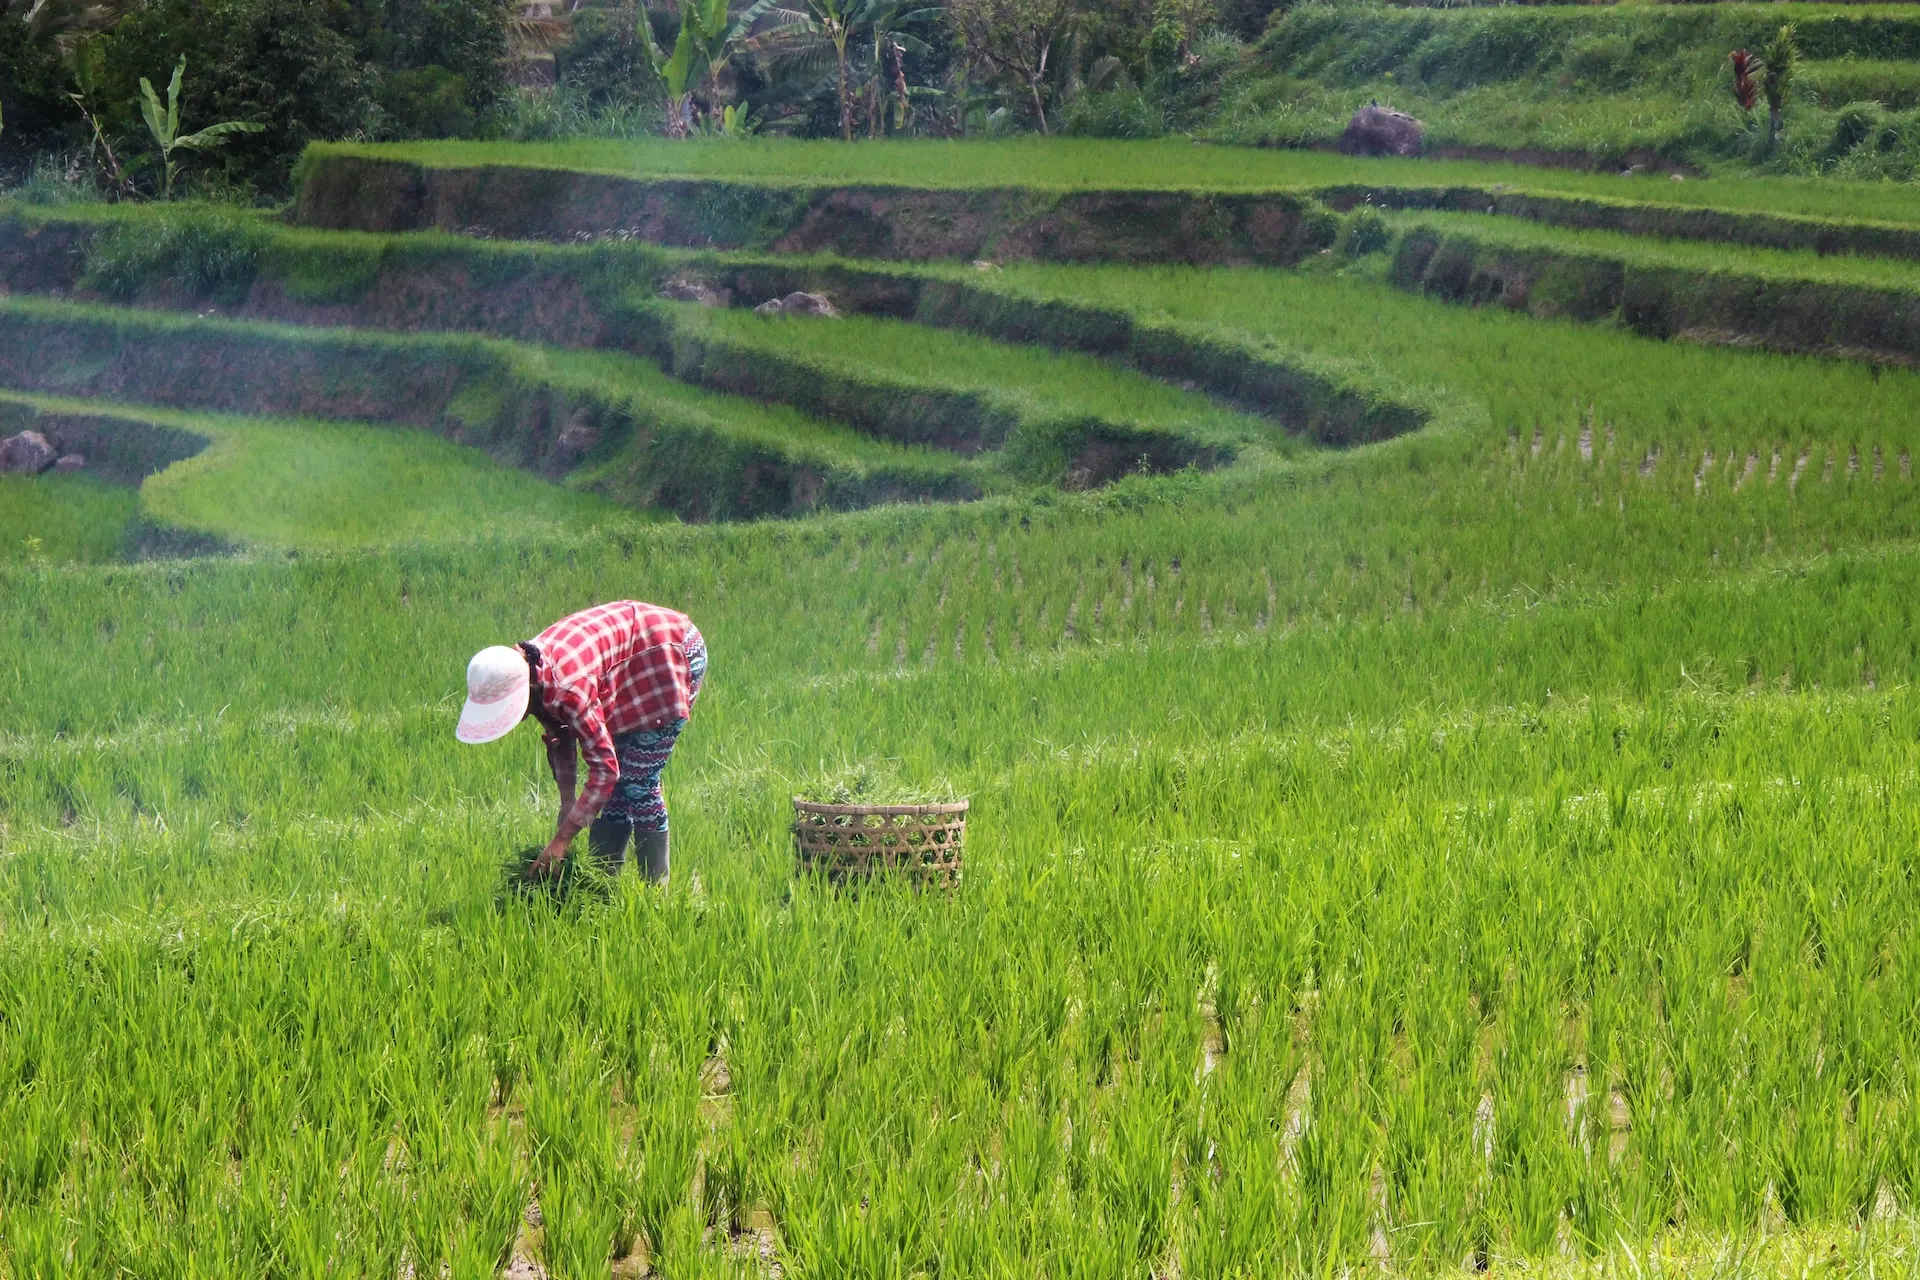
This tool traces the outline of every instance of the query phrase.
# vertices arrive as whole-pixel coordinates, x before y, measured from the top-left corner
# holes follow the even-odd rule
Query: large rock
[[[833,318],[839,316],[839,312],[825,295],[796,291],[782,298],[770,300],[755,308],[755,313],[764,316],[777,315],[806,315]]]
[[[45,436],[38,432],[29,430],[0,441],[0,473],[37,475],[55,465],[58,455]]]
[[[1425,125],[1410,115],[1369,103],[1353,115],[1339,141],[1338,150],[1347,155],[1415,157],[1421,153]]]

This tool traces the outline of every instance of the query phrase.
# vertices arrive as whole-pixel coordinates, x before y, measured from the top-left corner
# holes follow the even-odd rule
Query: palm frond
[[[516,14],[507,21],[507,35],[510,46],[519,52],[549,49],[565,40],[570,30],[570,25],[565,19],[548,17],[533,17]]]

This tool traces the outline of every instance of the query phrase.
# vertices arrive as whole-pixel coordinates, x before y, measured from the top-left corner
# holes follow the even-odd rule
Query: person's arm
[[[589,705],[579,710],[570,726],[588,770],[587,785],[570,807],[563,810],[553,839],[536,859],[529,872],[535,875],[549,874],[553,866],[564,857],[573,839],[590,824],[611,797],[619,775],[617,753],[598,707]]]
[[[576,796],[576,762],[575,737],[569,729],[561,728],[547,730],[543,735],[549,766],[559,794],[558,822],[564,822],[574,805]]]

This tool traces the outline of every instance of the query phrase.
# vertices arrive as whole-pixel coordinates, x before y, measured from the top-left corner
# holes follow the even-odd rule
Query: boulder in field
[[[1338,142],[1339,152],[1349,155],[1414,157],[1421,154],[1425,125],[1409,114],[1370,104],[1355,112]]]
[[[54,465],[55,470],[64,473],[76,472],[85,468],[86,460],[83,455],[76,453],[69,453],[58,458]]]
[[[58,455],[44,435],[36,431],[28,430],[0,441],[0,473],[36,475],[55,465]]]
[[[837,318],[840,314],[826,295],[797,291],[782,298],[770,300],[755,308],[755,313],[764,316],[779,315],[806,315],[831,318]]]
[[[731,301],[731,292],[699,281],[677,279],[667,281],[661,288],[659,296],[665,300],[696,303],[705,307],[727,307]]]

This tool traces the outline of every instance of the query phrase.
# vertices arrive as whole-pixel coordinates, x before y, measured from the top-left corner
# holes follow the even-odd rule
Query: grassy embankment
[[[308,346],[328,351],[346,342],[331,327],[469,331],[650,356],[681,380],[753,396],[745,400],[676,388],[668,394],[641,361],[500,348],[519,364],[597,404],[628,383],[658,419],[704,417],[713,431],[752,442],[831,475],[855,469],[846,459],[814,460],[809,442],[867,440],[860,462],[869,472],[898,476],[912,463],[928,476],[896,485],[900,495],[949,496],[1020,483],[1103,483],[1141,464],[1155,471],[1223,464],[1294,447],[1274,423],[1224,409],[1197,395],[1085,357],[1014,346],[960,333],[932,334],[884,320],[778,321],[666,304],[653,297],[662,282],[688,265],[686,256],[625,245],[576,248],[483,244],[457,238],[334,236],[185,211],[115,220],[105,232],[45,214],[26,215],[0,243],[11,277],[30,287],[75,291],[160,308],[220,309],[232,317],[319,326]],[[422,393],[432,369],[455,364],[476,378],[490,358],[440,339],[424,338],[384,346],[370,368],[396,367],[382,381],[369,371],[352,406],[320,391],[269,383],[279,400],[234,406],[258,411],[355,412],[490,436],[502,456],[564,470],[550,426],[563,412],[542,408],[547,431],[526,425],[526,388],[495,392],[504,405],[478,412],[472,390],[447,404],[447,378]],[[631,499],[658,500],[645,486],[643,456],[620,469],[599,463],[575,476]],[[889,492],[878,484],[847,481],[787,505],[849,505]],[[774,506],[666,493],[680,511],[749,515]],[[282,364],[339,361],[302,349],[273,356]],[[979,455],[970,463],[937,451],[901,450],[889,441]],[[202,348],[231,342],[231,330],[203,334]],[[201,395],[206,388],[167,384],[164,395]],[[784,290],[762,280],[747,302]],[[1282,418],[1281,425],[1308,432],[1312,423]],[[77,377],[63,366],[33,376]],[[67,260],[64,274],[48,268],[48,257]],[[811,417],[759,404],[791,404]],[[409,352],[427,372],[403,368]],[[270,332],[286,343],[295,332],[284,327]]]
[[[632,528],[647,517],[593,495],[562,488],[452,442],[401,430],[348,422],[300,422],[117,406],[96,400],[0,393],[12,426],[45,429],[46,423],[81,416],[100,428],[158,426],[204,438],[206,450],[171,463],[135,485],[81,477],[8,478],[8,500],[0,505],[10,525],[0,536],[0,547],[8,557],[40,555],[50,560],[103,561],[125,556],[150,532],[197,535],[224,546],[321,550],[376,546],[423,539],[452,543],[482,535],[519,536],[601,527]],[[29,535],[42,539],[36,548],[25,545]]]
[[[456,142],[315,145],[305,160],[309,172],[334,157],[382,159],[439,170],[505,166],[655,181],[681,179],[788,188],[899,187],[933,190],[1014,187],[1053,192],[1153,190],[1239,194],[1302,193],[1361,184],[1394,187],[1458,186],[1911,225],[1920,223],[1913,201],[1901,187],[1874,180],[1849,181],[1837,176],[1711,176],[1677,183],[1657,174],[1636,176],[1474,161],[1352,158],[1311,151],[1195,144],[1188,141],[1120,142],[1086,139],[882,142],[849,151],[830,143],[767,139],[749,143],[586,140],[543,144]]]
[[[1920,276],[1909,262],[1749,250],[1596,232],[1568,231],[1472,215],[1426,214],[1400,221],[1386,274],[1394,283],[1458,301],[1502,305],[1540,315],[1623,322],[1648,336],[1760,345],[1779,350],[1815,351],[1903,364],[1920,359]]]
[[[1429,125],[1428,146],[1440,152],[1529,153],[1540,159],[1618,167],[1634,161],[1680,162],[1709,170],[1823,173],[1854,179],[1907,178],[1920,162],[1920,133],[1910,108],[1915,59],[1920,57],[1920,12],[1908,6],[1714,4],[1698,6],[1532,6],[1457,10],[1301,6],[1271,27],[1246,75],[1226,92],[1214,132],[1223,140],[1293,145],[1331,143],[1354,109],[1372,99],[1415,114]],[[1732,102],[1727,54],[1737,48],[1759,50],[1786,21],[1797,24],[1805,92],[1789,106],[1780,148],[1766,148],[1765,107],[1749,118]]]
[[[254,414],[369,419],[429,428],[634,506],[652,506],[706,519],[868,503],[879,498],[976,494],[987,475],[953,455],[892,444],[783,408],[705,392],[668,378],[650,363],[614,353],[553,349],[460,335],[397,335],[312,329],[19,298],[0,300],[0,378],[21,389]]]

